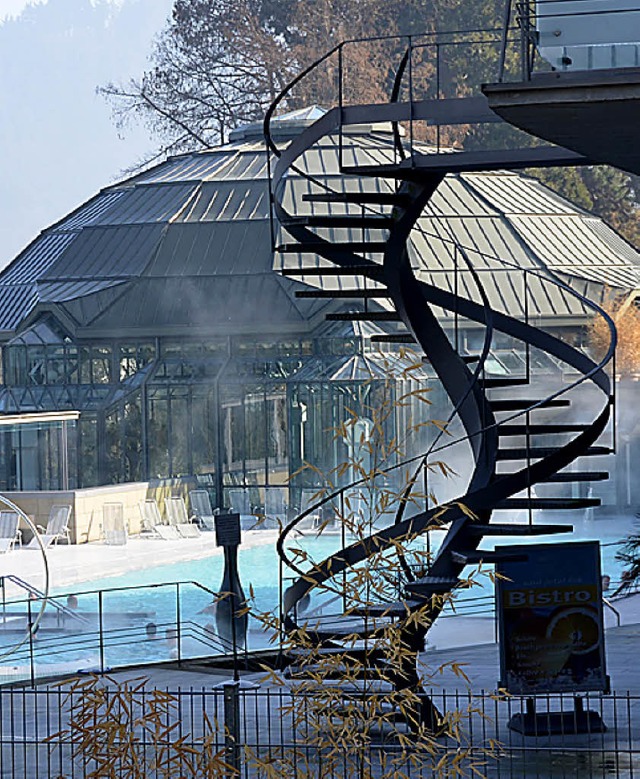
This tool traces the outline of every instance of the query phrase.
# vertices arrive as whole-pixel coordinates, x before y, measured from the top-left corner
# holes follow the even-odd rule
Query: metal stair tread
[[[425,172],[440,173],[449,173],[479,171],[487,171],[505,169],[515,170],[534,166],[539,167],[585,164],[589,162],[584,156],[560,147],[541,146],[518,149],[498,149],[425,154],[414,154],[409,158],[397,164],[391,164],[352,166],[342,166],[342,172],[351,175],[386,177],[408,180],[422,180]]]
[[[412,201],[411,197],[405,193],[385,192],[372,192],[368,193],[358,192],[324,192],[322,193],[307,193],[302,195],[302,200],[306,202],[343,203],[358,205],[382,205],[401,206],[410,205]]]
[[[495,504],[494,509],[499,510],[513,509],[514,510],[524,509],[541,510],[568,510],[581,509],[599,506],[601,505],[601,499],[593,497],[568,497],[564,498],[560,497],[532,497],[530,498],[526,497],[518,498],[507,498]]]
[[[554,423],[546,424],[542,423],[530,424],[521,424],[504,424],[498,426],[498,435],[507,436],[549,434],[564,433],[583,432],[589,428],[589,424],[559,423]]]
[[[363,617],[370,616],[374,616],[378,617],[385,616],[406,616],[412,611],[423,607],[429,605],[429,601],[424,598],[419,599],[407,599],[384,603],[377,603],[369,605],[364,605],[355,609],[352,609],[350,613],[356,614]]]
[[[498,461],[511,460],[541,459],[557,452],[562,447],[556,446],[532,446],[528,447],[510,447],[497,450],[496,457]],[[609,447],[603,446],[592,446],[578,456],[601,456],[610,454],[614,451]]]
[[[379,289],[346,289],[327,290],[323,289],[295,290],[295,298],[329,299],[338,298],[345,298],[349,299],[353,298],[372,299],[389,299],[389,294],[383,288]]]
[[[378,321],[391,322],[398,322],[402,321],[399,314],[394,311],[384,311],[370,312],[335,312],[326,314],[325,319],[328,321],[369,321],[374,322]]]
[[[479,383],[486,389],[502,387],[519,386],[524,386],[530,383],[529,379],[524,377],[486,377],[479,379]]]
[[[389,229],[394,223],[393,217],[383,214],[380,215],[370,214],[361,215],[357,214],[312,214],[296,217],[289,217],[282,222],[285,227],[294,226],[329,227],[341,227],[361,229]]]
[[[609,473],[604,471],[560,471],[542,480],[543,483],[564,483],[579,482],[604,481],[609,478]]]
[[[427,575],[412,582],[406,583],[404,588],[407,593],[418,595],[423,598],[428,598],[433,595],[437,595],[448,592],[459,584],[459,580],[454,577],[436,577]]]
[[[359,276],[364,276],[376,280],[384,278],[384,270],[381,264],[371,263],[367,265],[335,266],[337,265],[317,266],[310,266],[306,268],[281,268],[277,271],[284,276]]]
[[[574,528],[570,525],[566,524],[562,525],[558,524],[544,524],[502,523],[472,523],[469,528],[474,535],[483,536],[507,536],[512,535],[516,536],[547,535],[566,533],[572,532]]]
[[[503,398],[490,398],[489,403],[493,411],[512,411],[525,410],[534,406],[545,409],[550,408],[569,407],[571,402],[567,399],[556,398],[543,400],[537,399]]]
[[[450,554],[453,561],[464,565],[484,563],[491,564],[498,562],[525,562],[528,558],[526,554],[519,553],[499,552],[488,550],[472,550],[468,551],[460,550],[452,550]]]
[[[343,252],[361,252],[384,253],[387,247],[387,241],[347,241],[336,243],[326,240],[320,240],[316,241],[307,241],[300,243],[280,244],[275,247],[276,251],[283,254],[296,254],[315,253],[317,249],[321,249],[325,251],[332,251],[336,253]]]
[[[373,335],[370,339],[371,343],[393,343],[412,344],[416,344],[417,342],[414,336],[410,333],[396,333],[394,334],[387,334]]]

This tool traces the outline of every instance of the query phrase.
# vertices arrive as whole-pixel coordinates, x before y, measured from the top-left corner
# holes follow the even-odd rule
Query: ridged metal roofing
[[[43,232],[0,276],[0,330],[10,334],[41,304],[50,311],[59,306],[64,322],[77,322],[76,336],[108,337],[111,332],[173,332],[176,328],[211,327],[220,335],[249,328],[285,332],[315,326],[330,302],[294,298],[300,283],[328,288],[352,288],[359,283],[350,278],[310,276],[294,281],[273,272],[266,156],[263,140],[244,130],[232,143],[209,151],[178,156],[102,191],[55,225]],[[431,200],[412,235],[411,257],[417,272],[425,281],[453,290],[456,285],[481,301],[476,283],[464,266],[466,256],[476,268],[492,305],[514,314],[524,309],[524,271],[544,272],[547,267],[570,281],[577,290],[583,285],[601,295],[604,286],[629,290],[640,286],[640,255],[601,221],[579,210],[535,180],[507,172],[447,176]],[[392,191],[389,181],[340,174],[337,138],[327,137],[305,155],[299,166],[337,191]],[[347,165],[374,164],[394,159],[392,136],[383,128],[363,128],[343,135],[342,162]],[[528,310],[542,317],[581,317],[585,314],[579,302],[529,272]],[[286,199],[318,190],[319,185],[293,174],[286,179]],[[358,206],[306,202],[306,213],[362,213]],[[326,264],[314,255],[276,257],[276,268]],[[334,242],[357,237],[347,229],[319,231]],[[385,232],[370,230],[365,235],[370,240],[384,240]]]

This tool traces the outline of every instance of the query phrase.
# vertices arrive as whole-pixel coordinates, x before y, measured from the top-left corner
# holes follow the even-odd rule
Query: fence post
[[[223,684],[224,721],[225,725],[225,762],[228,767],[226,775],[229,779],[233,779],[240,775],[241,763],[240,730],[240,714],[239,685],[235,681]]]
[[[105,673],[105,662],[104,639],[103,610],[103,592],[101,589],[98,593],[99,628],[99,645],[100,665],[101,673]]]

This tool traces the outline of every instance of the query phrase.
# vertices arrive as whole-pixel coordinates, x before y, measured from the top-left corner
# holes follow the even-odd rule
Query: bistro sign
[[[514,561],[506,559],[496,565],[496,610],[499,622],[501,679],[500,686],[513,694],[531,694],[557,692],[603,691],[608,688],[605,660],[599,546],[598,542],[575,542],[571,543],[524,545],[497,548],[500,553],[514,553]]]

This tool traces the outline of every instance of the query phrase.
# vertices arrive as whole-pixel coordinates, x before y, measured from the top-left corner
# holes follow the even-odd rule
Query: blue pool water
[[[87,621],[83,624],[61,622],[53,607],[48,607],[48,620],[38,632],[37,639],[0,665],[0,676],[14,675],[10,678],[28,678],[29,674],[44,675],[65,669],[116,667],[129,664],[148,663],[180,657],[201,657],[223,651],[215,633],[215,618],[211,612],[212,594],[220,589],[223,571],[223,556],[213,555],[207,558],[131,571],[124,575],[97,578],[73,588],[78,600],[78,611]],[[277,613],[279,601],[279,559],[273,542],[239,550],[239,571],[246,595],[253,593],[253,611]],[[619,580],[621,569],[614,557],[620,542],[633,528],[633,519],[628,517],[595,520],[584,517],[573,521],[575,531],[559,540],[600,540],[602,553],[602,572],[610,575],[613,582]],[[493,609],[493,587],[488,576],[480,576],[477,587],[461,592],[456,600],[456,613],[460,615],[491,614]],[[292,541],[292,545],[307,550],[317,563],[340,548],[340,537],[335,535],[309,536]],[[275,634],[253,618],[249,624],[248,645],[251,649],[267,647]],[[312,594],[311,610],[318,607],[328,595]],[[16,640],[7,635],[3,640],[3,646],[13,646]],[[179,641],[170,636],[178,624],[181,628]],[[340,603],[336,603],[328,611],[339,612]],[[152,623],[156,632],[150,637],[147,630]],[[533,537],[531,543],[544,542],[545,538]],[[553,517],[545,517],[548,522],[558,521]],[[59,590],[52,595],[68,594]],[[433,537],[432,548],[439,540]]]
[[[219,589],[223,572],[223,559],[220,554],[206,558],[137,570],[117,576],[99,578],[78,586],[78,592],[119,587],[137,587],[168,582],[195,581],[214,591]],[[239,573],[246,595],[253,590],[255,609],[259,611],[277,610],[279,595],[279,562],[274,543],[239,549]],[[614,558],[620,542],[634,528],[634,520],[630,517],[611,518],[592,520],[581,518],[573,521],[574,533],[557,537],[562,541],[600,540],[602,572],[608,574],[614,583],[620,579],[621,565]],[[340,548],[339,537],[335,535],[317,536],[311,534],[293,541],[289,546],[304,549],[316,563]],[[493,587],[487,576],[481,576],[478,581],[479,586],[459,596],[462,600],[492,595]],[[518,543],[544,543],[544,537],[531,537]],[[506,541],[498,541],[494,544],[489,543],[483,544],[488,550]],[[286,579],[294,575],[285,569],[283,575]],[[136,599],[136,593],[130,593],[129,597]],[[566,523],[567,519],[561,518],[560,523]],[[431,543],[439,543],[436,537]],[[149,597],[148,590],[144,596]]]

